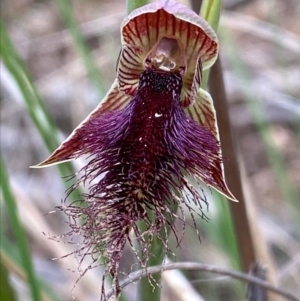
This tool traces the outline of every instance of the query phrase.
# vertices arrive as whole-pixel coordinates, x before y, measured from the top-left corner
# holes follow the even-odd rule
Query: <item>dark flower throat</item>
[[[92,255],[96,264],[98,252],[106,258],[106,273],[112,274],[118,293],[119,287],[117,278],[120,259],[127,239],[131,244],[129,233],[133,230],[134,235],[141,246],[142,253],[139,257],[140,264],[145,267],[149,254],[150,247],[136,223],[142,220],[146,223],[148,233],[156,235],[159,239],[164,240],[160,235],[160,230],[170,225],[168,217],[173,217],[176,213],[169,208],[185,204],[192,213],[193,209],[192,202],[201,210],[201,201],[205,200],[202,194],[195,190],[189,182],[187,176],[192,177],[197,184],[201,180],[215,186],[219,185],[217,177],[221,172],[218,143],[214,136],[206,129],[187,117],[180,105],[180,95],[182,87],[182,79],[180,74],[148,69],[141,74],[137,93],[123,110],[111,112],[94,119],[82,129],[81,148],[79,155],[87,154],[92,157],[82,171],[82,177],[78,180],[78,184],[90,182],[92,187],[85,196],[87,203],[87,207],[80,210],[73,204],[61,207],[69,216],[73,235],[81,234],[84,238],[81,247],[76,253],[81,256]],[[154,214],[156,220],[151,220],[147,212],[149,208]],[[77,220],[83,217],[83,223]]]

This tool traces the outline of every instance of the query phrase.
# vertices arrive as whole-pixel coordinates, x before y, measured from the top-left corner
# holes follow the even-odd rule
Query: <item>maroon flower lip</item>
[[[82,177],[78,179],[78,184],[88,182],[92,183],[88,193],[84,195],[88,207],[79,210],[76,206],[72,205],[59,207],[69,216],[73,235],[80,233],[85,238],[81,248],[77,252],[83,256],[96,254],[100,252],[106,259],[106,271],[114,277],[117,291],[120,292],[117,279],[119,263],[126,241],[130,239],[130,231],[133,231],[144,253],[139,259],[141,264],[145,267],[149,252],[149,245],[142,239],[143,235],[137,226],[137,222],[142,220],[146,222],[147,232],[158,235],[161,229],[168,224],[169,218],[176,214],[168,208],[185,205],[192,211],[191,201],[201,209],[201,202],[206,198],[190,185],[187,179],[187,175],[194,178],[195,182],[202,181],[217,188],[224,193],[228,193],[226,186],[222,179],[221,162],[219,152],[219,143],[213,134],[204,127],[198,124],[185,114],[180,103],[180,95],[182,87],[182,78],[179,71],[172,73],[148,68],[141,75],[138,89],[136,94],[124,109],[107,113],[86,123],[81,129],[80,136],[81,147],[75,156],[88,155],[92,156],[81,172]],[[148,215],[147,210],[154,212],[155,221],[151,221]],[[77,221],[81,216],[84,221],[82,225]]]
[[[142,266],[146,267],[150,251],[150,243],[144,239],[145,233],[155,235],[167,247],[167,242],[159,233],[169,227],[175,231],[170,221],[177,215],[172,208],[186,206],[191,213],[202,215],[202,205],[207,203],[203,192],[192,185],[203,182],[233,200],[236,200],[227,187],[223,175],[221,151],[215,113],[210,95],[199,87],[203,69],[211,66],[216,58],[218,50],[218,41],[213,31],[205,21],[185,7],[172,0],[162,0],[150,4],[132,12],[122,23],[122,49],[118,64],[117,77],[110,90],[100,104],[73,132],[50,157],[35,167],[43,167],[74,159],[84,155],[88,157],[86,164],[79,173],[78,181],[70,190],[80,185],[90,184],[88,192],[83,195],[87,205],[82,209],[73,204],[57,207],[68,215],[71,229],[69,236],[80,235],[83,240],[79,248],[74,253],[83,257],[91,254],[93,264],[97,265],[99,253],[105,260],[106,268],[103,280],[109,273],[113,278],[117,296],[120,292],[118,277],[119,264],[125,244],[128,240],[137,255],[131,240],[133,234],[140,247],[141,253],[137,258]],[[142,220],[146,226],[146,232],[142,232],[136,224]],[[194,211],[193,203],[200,210],[200,214]],[[106,299],[102,285],[102,300]],[[154,220],[149,216],[149,212],[153,212]]]

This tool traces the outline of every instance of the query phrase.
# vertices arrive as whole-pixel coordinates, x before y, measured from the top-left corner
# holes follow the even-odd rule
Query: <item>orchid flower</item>
[[[135,10],[122,21],[121,28],[122,47],[118,62],[116,79],[105,97],[99,105],[73,132],[50,157],[36,167],[43,167],[75,159],[81,156],[87,156],[85,165],[79,173],[77,185],[90,183],[89,191],[85,194],[86,208],[79,208],[75,204],[65,205],[60,207],[69,217],[72,235],[82,235],[84,241],[76,252],[81,256],[91,255],[96,263],[99,252],[106,260],[106,273],[112,276],[116,285],[117,295],[120,291],[118,280],[119,263],[126,241],[133,247],[132,236],[139,242],[142,252],[138,258],[141,264],[145,267],[149,253],[149,246],[137,224],[140,220],[147,224],[147,233],[159,236],[160,231],[170,224],[167,217],[176,216],[176,212],[172,212],[169,205],[186,206],[192,214],[195,203],[201,212],[202,202],[207,203],[204,194],[196,186],[204,183],[221,193],[231,200],[235,200],[225,183],[222,167],[222,158],[215,111],[210,95],[200,88],[202,72],[214,63],[218,54],[218,40],[213,30],[201,17],[183,5],[173,0],[160,0]],[[155,220],[151,220],[148,214],[149,210],[154,212]]]

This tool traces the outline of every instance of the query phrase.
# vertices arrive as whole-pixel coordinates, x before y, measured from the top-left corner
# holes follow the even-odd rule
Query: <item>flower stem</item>
[[[161,276],[159,273],[152,276],[152,277],[150,281],[147,277],[141,279],[139,285],[139,290],[138,294],[139,298],[138,300],[149,301],[153,301],[160,300],[161,290],[160,285],[159,287],[160,282],[160,278]],[[155,237],[154,236],[150,251],[152,255],[153,256],[150,255],[148,262],[148,266],[155,266],[158,262],[160,265],[163,261],[165,253],[165,248],[163,244]],[[150,282],[152,280],[153,284]]]
[[[159,234],[161,239],[156,236],[155,235],[152,239],[150,250],[150,255],[147,264],[148,268],[154,266],[163,262],[166,252],[165,246],[162,242],[162,240],[166,242],[168,241],[168,237],[171,230],[171,226],[174,222],[174,216],[167,218],[170,224],[165,227],[163,227]],[[150,281],[147,277],[141,279],[139,283],[139,290],[138,294],[139,298],[138,300],[149,301],[159,301],[161,293],[160,280],[161,276],[159,273],[151,276]],[[139,228],[143,234],[147,229],[145,222],[140,222]],[[148,216],[154,224],[155,218],[154,211],[148,210]],[[169,206],[170,212],[176,213],[178,207],[176,203]],[[144,238],[149,240],[149,237]]]
[[[204,0],[201,7],[200,14],[210,25],[214,30],[215,31],[217,31],[219,23],[222,6],[222,0]],[[208,81],[209,73],[210,69],[203,71],[203,75],[201,84],[201,88],[205,89],[207,85]]]

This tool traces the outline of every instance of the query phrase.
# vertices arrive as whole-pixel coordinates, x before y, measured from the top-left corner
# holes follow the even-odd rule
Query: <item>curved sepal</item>
[[[64,162],[69,161],[76,158],[81,150],[82,140],[87,133],[85,129],[93,120],[108,112],[119,110],[123,109],[130,101],[131,97],[127,95],[123,92],[118,90],[118,82],[116,79],[108,92],[102,101],[88,116],[71,134],[47,159],[37,165],[31,167],[34,168],[41,168],[57,164]]]
[[[225,180],[223,172],[221,177],[220,174],[218,180],[217,178],[218,184],[218,186],[214,185],[213,185],[208,184],[208,186],[212,187],[213,189],[217,191],[224,196],[230,200],[234,202],[239,202],[236,198],[231,192],[227,186]]]
[[[189,116],[199,124],[203,126],[212,132],[218,141],[219,141],[219,136],[217,123],[216,118],[216,113],[214,108],[213,101],[209,93],[202,89],[199,89],[196,96],[194,104],[186,108],[185,109],[186,114]]]
[[[217,141],[220,141],[217,123],[216,117],[216,113],[213,105],[213,101],[209,93],[202,89],[199,89],[196,96],[195,103],[192,105],[184,109],[186,114],[199,124],[209,130],[213,134]],[[210,186],[228,198],[233,201],[237,201],[236,199],[230,191],[226,184],[222,160],[221,147],[219,153],[219,160],[217,160],[212,164],[217,164],[216,168],[222,172],[217,174],[217,172],[213,174],[214,179],[214,183],[209,183],[206,181],[204,181]],[[204,179],[200,177],[202,181]]]

